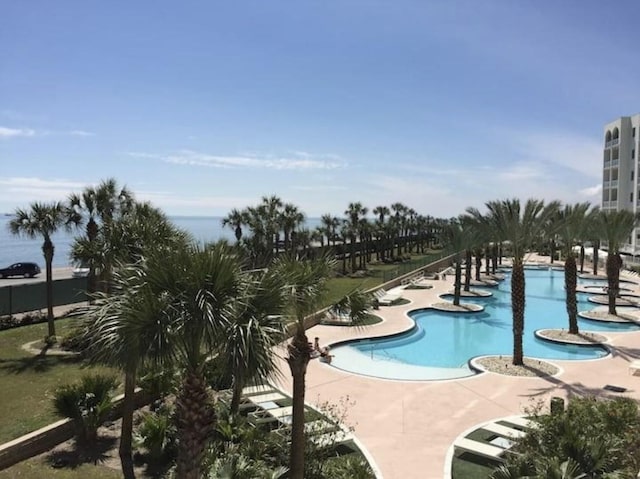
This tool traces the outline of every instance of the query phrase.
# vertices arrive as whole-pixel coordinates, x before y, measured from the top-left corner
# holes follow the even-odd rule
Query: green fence
[[[46,300],[46,282],[38,282],[0,287],[0,316],[7,316],[19,313],[44,309],[47,307]],[[53,281],[53,305],[57,306],[82,302],[87,300],[87,278],[71,278]]]
[[[428,255],[419,259],[409,261],[409,262],[397,264],[397,268],[388,270],[383,272],[383,283],[386,283],[398,277],[411,272],[435,262],[443,258],[448,255],[442,253]]]

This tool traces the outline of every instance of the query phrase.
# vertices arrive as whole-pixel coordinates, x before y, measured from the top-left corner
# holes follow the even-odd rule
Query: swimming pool
[[[335,346],[332,366],[363,375],[394,379],[422,380],[457,378],[474,375],[467,363],[470,358],[483,355],[511,355],[513,350],[512,317],[510,294],[510,272],[506,272],[506,279],[496,288],[490,288],[493,296],[486,298],[461,299],[485,306],[485,311],[477,313],[445,313],[429,309],[413,310],[408,315],[417,323],[412,330],[392,337],[354,341]],[[598,346],[582,346],[557,344],[535,338],[534,330],[550,328],[568,328],[568,322],[565,303],[564,271],[548,270],[526,270],[526,295],[525,328],[523,339],[525,356],[546,359],[575,360],[600,358],[608,354],[606,349]],[[638,330],[638,325],[625,323],[606,323],[579,319],[580,329],[592,331],[619,331]],[[592,309],[594,305],[587,303],[587,295],[578,293],[578,311]],[[588,285],[599,284],[591,280],[579,280],[579,284]]]

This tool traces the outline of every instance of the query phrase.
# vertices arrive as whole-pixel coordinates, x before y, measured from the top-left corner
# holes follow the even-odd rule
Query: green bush
[[[591,478],[612,477],[617,474],[621,477],[635,477],[640,466],[640,415],[637,403],[630,398],[620,398],[601,400],[592,397],[572,399],[565,411],[547,415],[540,414],[540,406],[531,412],[539,426],[529,431],[527,435],[514,446],[517,455],[509,455],[507,463],[491,476],[495,479],[533,475],[537,477],[550,477],[562,469],[574,469],[577,475],[582,474]]]
[[[138,427],[135,436],[135,443],[137,448],[142,447],[147,451],[149,458],[152,462],[158,462],[171,454],[175,445],[176,431],[170,409],[163,408],[158,411],[144,414]]]
[[[97,439],[97,431],[107,418],[112,409],[111,398],[117,386],[118,382],[114,376],[96,374],[83,376],[79,383],[63,386],[56,391],[54,397],[54,409],[61,415],[73,419],[75,423],[77,440],[90,443]]]

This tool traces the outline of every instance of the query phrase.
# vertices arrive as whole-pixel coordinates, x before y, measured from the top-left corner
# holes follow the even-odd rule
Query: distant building
[[[604,132],[603,176],[601,208],[605,211],[626,209],[635,213],[640,211],[640,193],[638,177],[638,153],[640,149],[639,139],[640,135],[640,114],[628,117],[621,117],[605,125]],[[621,250],[625,253],[640,254],[640,228],[637,228],[629,239],[627,244],[622,246]]]

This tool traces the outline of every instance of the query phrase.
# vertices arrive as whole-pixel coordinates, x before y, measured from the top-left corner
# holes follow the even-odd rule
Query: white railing
[[[606,148],[618,145],[619,141],[619,139],[614,139],[605,143],[605,146]]]

